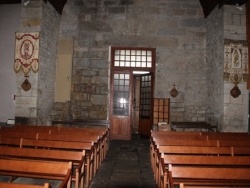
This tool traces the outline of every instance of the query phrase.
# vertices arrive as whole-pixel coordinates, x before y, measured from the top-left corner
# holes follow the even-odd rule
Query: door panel
[[[110,135],[111,139],[116,139],[129,140],[131,137],[130,117],[131,109],[131,78],[130,73],[115,72],[112,77],[113,81],[112,88],[113,93],[112,91],[111,95],[112,101],[111,105],[112,107],[111,116],[111,120]]]
[[[152,115],[152,101],[153,97],[152,80],[152,74],[146,74],[148,75],[143,75],[141,76],[140,93],[140,110],[139,127],[138,132],[140,135],[149,136],[150,136],[150,132],[152,127],[153,120]]]

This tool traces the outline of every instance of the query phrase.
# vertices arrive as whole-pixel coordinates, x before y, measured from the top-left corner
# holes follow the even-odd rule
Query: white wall
[[[13,68],[14,62],[15,37],[15,33],[18,29],[20,25],[21,4],[15,4],[11,5],[0,5],[0,62],[0,123],[5,122],[9,119],[15,119],[14,110],[14,97],[16,85],[16,74]]]

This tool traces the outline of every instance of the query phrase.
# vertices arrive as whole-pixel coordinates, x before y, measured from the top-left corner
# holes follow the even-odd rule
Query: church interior
[[[54,0],[0,0],[0,88],[0,187],[7,188],[52,188],[56,187],[65,188],[77,187],[82,188],[145,187],[173,188],[250,187],[250,118],[250,78],[249,74],[250,56],[250,0]],[[19,180],[19,176],[30,180]]]

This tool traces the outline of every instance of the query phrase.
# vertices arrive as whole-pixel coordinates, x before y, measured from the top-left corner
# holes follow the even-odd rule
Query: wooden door
[[[111,88],[112,86],[111,99],[111,108],[112,108],[110,116],[110,139],[112,140],[116,139],[121,140],[130,140],[131,138],[131,128],[130,124],[131,120],[131,86],[131,73],[127,72],[114,72],[112,76],[111,77],[112,81]]]
[[[73,46],[73,39],[71,38],[64,38],[59,40],[58,47],[57,62],[56,77],[55,96],[55,102],[63,102],[70,101],[71,87],[71,76],[72,72]]]
[[[153,97],[153,78],[152,74],[141,75],[140,94],[140,108],[139,127],[138,132],[140,135],[149,136],[150,136],[150,132],[152,128],[153,123],[152,112],[152,107],[153,101],[152,103]]]

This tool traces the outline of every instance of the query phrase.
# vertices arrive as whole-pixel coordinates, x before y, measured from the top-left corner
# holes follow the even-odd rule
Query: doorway
[[[155,49],[151,48],[141,48],[119,47],[111,47],[111,60],[110,89],[111,90],[110,97],[110,136],[111,140],[131,140],[131,133],[136,132],[149,136],[152,124],[152,110],[153,88],[154,79],[153,75],[155,70]]]

